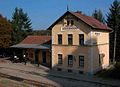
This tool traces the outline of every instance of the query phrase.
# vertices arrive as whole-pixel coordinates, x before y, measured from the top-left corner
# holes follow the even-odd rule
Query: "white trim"
[[[80,31],[79,35],[80,34],[84,34],[84,32]]]
[[[67,32],[67,34],[72,34],[73,36],[73,32]]]
[[[61,26],[61,31],[76,31],[77,30],[77,31],[81,29],[78,27],[77,28],[77,29],[65,29],[67,30],[63,29],[65,26]]]
[[[61,27],[61,31],[65,31],[62,29],[63,27],[62,25]]]
[[[64,33],[60,32],[58,33],[57,34],[57,35],[62,34]]]
[[[63,56],[63,53],[61,52],[56,53],[58,54],[62,54]]]

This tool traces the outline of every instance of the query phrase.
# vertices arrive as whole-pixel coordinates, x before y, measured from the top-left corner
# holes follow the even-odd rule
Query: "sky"
[[[81,11],[85,14],[91,16],[91,15],[95,9],[101,9],[101,10],[104,14],[105,17],[108,12],[109,12],[109,8],[111,4],[112,4],[114,0],[0,0],[0,13],[5,17],[6,17],[11,20],[12,19],[12,15],[16,7],[21,8],[22,8],[24,12],[26,12],[31,20],[33,29],[35,30],[46,29],[53,23],[61,16],[67,11],[67,4],[69,8],[69,11]]]

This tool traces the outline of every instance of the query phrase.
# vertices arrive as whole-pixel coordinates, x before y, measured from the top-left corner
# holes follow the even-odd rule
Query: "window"
[[[58,44],[62,44],[62,35],[60,33],[58,36]]]
[[[74,21],[72,19],[71,21],[71,26],[73,26],[74,25]]]
[[[106,55],[102,54],[99,54],[99,65],[102,65],[103,63],[103,57]]]
[[[80,67],[84,67],[84,56],[79,56],[79,65]]]
[[[84,45],[84,34],[79,34],[79,43],[80,45]]]
[[[46,51],[42,51],[42,62],[45,63],[47,62],[46,57]],[[36,56],[37,62],[38,60],[37,56],[39,55],[36,55]],[[36,54],[39,52],[38,50],[36,53]]]
[[[68,66],[73,66],[73,55],[68,55]]]
[[[58,64],[62,64],[62,54],[58,54]]]
[[[67,26],[71,25],[72,27],[74,25],[74,21],[73,20],[69,20],[68,18],[67,22]]]
[[[69,26],[70,22],[71,21],[67,20],[67,26]]]
[[[73,38],[72,34],[68,34],[68,45],[72,45],[73,43]]]

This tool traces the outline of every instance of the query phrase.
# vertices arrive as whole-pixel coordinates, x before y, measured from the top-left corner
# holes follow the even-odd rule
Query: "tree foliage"
[[[51,30],[34,30],[32,33],[32,35],[42,35],[51,36]]]
[[[13,27],[12,39],[13,43],[11,44],[16,44],[23,40],[27,35],[31,34],[32,30],[32,28],[31,23],[32,25],[31,21],[28,16],[27,13],[23,12],[24,11],[20,8],[15,8],[15,10],[12,17],[12,29]]]
[[[12,27],[10,22],[8,22],[8,20],[1,15],[0,16],[0,48],[8,48],[9,47],[11,43],[11,39]]]
[[[120,58],[119,53],[120,55],[120,38],[119,40],[120,36],[120,2],[117,0],[115,0],[109,9],[110,12],[108,13],[107,18],[107,25],[114,30],[110,33],[110,58],[114,58],[113,59],[114,62],[116,58],[116,60],[119,59],[120,59],[119,56]]]
[[[100,9],[98,10],[95,9],[92,15],[92,17],[93,17],[103,23],[105,23],[105,21],[102,11]]]

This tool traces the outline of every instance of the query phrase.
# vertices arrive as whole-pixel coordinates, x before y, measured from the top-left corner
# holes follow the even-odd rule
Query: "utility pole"
[[[68,0],[67,7],[67,11],[69,11],[70,1],[71,0]]]
[[[116,45],[117,33],[117,29],[115,25],[115,29],[114,33],[115,31],[114,38],[114,44],[113,57],[113,65],[115,63],[116,51]]]

